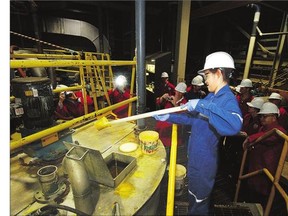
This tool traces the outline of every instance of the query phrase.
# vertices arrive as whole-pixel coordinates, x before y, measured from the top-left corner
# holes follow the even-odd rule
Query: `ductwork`
[[[93,201],[92,191],[88,174],[86,171],[83,161],[75,159],[76,160],[66,157],[63,160],[64,169],[67,174],[68,174],[71,185],[76,209],[80,210],[90,215],[92,214],[94,210],[96,204],[94,199]]]
[[[43,19],[43,32],[50,33],[60,34],[85,37],[90,40],[94,45],[96,49],[96,52],[100,52],[100,48],[99,29],[94,26],[84,21],[75,20],[66,18],[47,17]],[[103,38],[103,52],[106,53],[110,54],[110,47],[107,39],[104,35]]]

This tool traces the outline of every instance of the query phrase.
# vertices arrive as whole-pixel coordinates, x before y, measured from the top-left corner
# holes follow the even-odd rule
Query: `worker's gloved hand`
[[[187,110],[191,112],[194,111],[194,110],[197,105],[199,101],[199,99],[191,99],[193,100],[189,100],[185,105],[181,106],[182,108],[187,107]]]
[[[161,121],[165,121],[169,118],[169,114],[164,114],[162,115],[153,115],[152,118],[153,116],[156,120]]]

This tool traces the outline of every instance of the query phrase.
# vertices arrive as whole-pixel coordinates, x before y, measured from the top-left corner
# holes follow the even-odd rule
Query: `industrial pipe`
[[[135,17],[136,21],[135,20],[136,38],[136,49],[137,71],[136,78],[137,82],[136,84],[137,88],[136,90],[138,97],[139,95],[139,99],[137,102],[137,108],[138,114],[144,113],[145,112],[146,104],[146,81],[145,60],[145,1],[143,0],[136,0],[135,5],[135,13],[136,13]],[[140,130],[145,128],[145,121],[144,119],[140,119],[138,120],[137,121],[137,125]]]
[[[254,17],[252,31],[250,38],[250,40],[247,54],[245,67],[244,70],[243,79],[247,79],[249,74],[250,67],[253,54],[254,48],[255,43],[256,39],[257,26],[260,19],[260,8],[258,5],[254,4],[249,4],[248,7],[255,8],[256,10]]]
[[[21,139],[11,142],[10,143],[10,151],[12,151],[18,148],[31,143],[31,142],[35,141],[52,134],[63,130],[68,128],[82,121],[84,121],[88,119],[95,118],[99,115],[100,115],[113,110],[126,104],[131,103],[137,100],[137,96],[110,106],[94,112],[88,114],[71,120],[53,127],[25,137]]]
[[[58,188],[58,177],[57,172],[58,168],[56,166],[52,165],[48,165],[41,168],[37,171],[38,178],[41,185],[43,195],[46,197],[48,197],[52,195],[57,192]]]

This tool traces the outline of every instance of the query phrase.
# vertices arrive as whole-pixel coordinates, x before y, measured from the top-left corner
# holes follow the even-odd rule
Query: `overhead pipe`
[[[135,14],[136,44],[136,64],[137,68],[136,79],[136,92],[138,96],[137,105],[137,113],[140,114],[145,112],[146,106],[146,82],[145,61],[145,1],[143,0],[136,0],[135,5]],[[141,119],[137,120],[137,125],[139,130],[143,130],[145,127],[145,121],[144,119]]]
[[[250,4],[247,6],[253,8],[256,10],[254,16],[252,31],[250,38],[250,40],[247,54],[245,67],[244,70],[243,79],[247,79],[248,77],[251,63],[254,49],[255,42],[256,40],[257,26],[259,22],[260,18],[260,8],[258,5],[254,4]]]

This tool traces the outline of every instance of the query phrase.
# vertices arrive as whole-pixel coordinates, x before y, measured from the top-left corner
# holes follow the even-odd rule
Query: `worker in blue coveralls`
[[[189,210],[188,215],[209,215],[210,195],[214,185],[218,164],[218,151],[219,141],[221,136],[230,136],[235,135],[240,132],[242,125],[242,115],[237,101],[229,86],[229,78],[232,72],[235,68],[233,59],[227,52],[215,52],[207,56],[203,69],[197,72],[204,76],[209,93],[204,99],[197,99],[189,100],[182,108],[187,107],[188,112],[180,113],[158,115],[152,116],[159,121],[166,121],[177,124],[191,125],[191,133],[188,144],[188,168],[187,166],[188,174]]]

